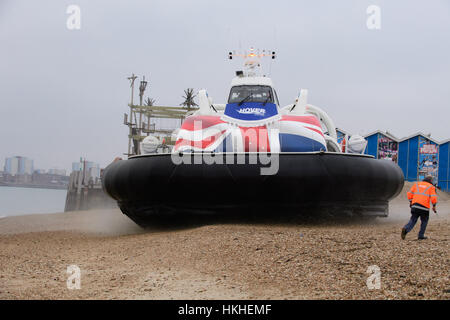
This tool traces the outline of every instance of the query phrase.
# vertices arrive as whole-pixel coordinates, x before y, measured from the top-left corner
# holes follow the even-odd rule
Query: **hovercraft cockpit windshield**
[[[279,105],[276,94],[272,87],[268,85],[236,85],[231,88],[226,108],[224,114],[229,117],[237,120],[250,121],[261,121],[278,115],[277,105]]]
[[[228,101],[231,104],[236,103],[241,105],[245,102],[253,102],[270,103],[274,103],[274,97],[273,99],[272,89],[270,86],[258,85],[242,85],[240,86],[236,86],[232,87],[230,93]]]

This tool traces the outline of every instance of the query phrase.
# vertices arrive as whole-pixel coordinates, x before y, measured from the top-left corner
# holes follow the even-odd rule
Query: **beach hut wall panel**
[[[336,130],[337,137],[337,141],[340,145],[342,143],[343,139],[344,139],[346,134],[343,130],[337,129]]]
[[[399,147],[399,159],[398,164],[402,170],[406,181],[416,181],[418,173],[417,169],[418,167],[418,141],[419,137],[416,136],[409,139],[400,142]]]
[[[427,174],[431,174],[434,178],[434,183],[438,183],[439,153],[439,145],[431,139],[421,134],[416,134],[416,135],[403,139],[399,145],[399,159],[398,164],[403,171],[405,178],[405,180],[410,181],[422,180]]]
[[[366,147],[365,154],[371,155],[377,158],[378,152],[378,133],[373,133],[375,134],[370,135],[364,138],[368,141],[366,142],[368,142]]]
[[[343,152],[345,151],[343,147],[346,143],[347,142],[343,140],[348,140],[351,135],[346,131],[342,129],[338,128],[336,128],[337,140],[338,144],[340,145],[341,149]],[[347,135],[347,139],[346,137]]]
[[[365,154],[371,155],[378,159],[384,159],[393,161],[397,163],[398,159],[398,139],[391,135],[380,131],[377,131],[373,133],[366,136],[367,144]]]
[[[450,192],[450,140],[449,140],[439,145],[439,157],[438,184],[439,188],[440,188],[445,191]]]

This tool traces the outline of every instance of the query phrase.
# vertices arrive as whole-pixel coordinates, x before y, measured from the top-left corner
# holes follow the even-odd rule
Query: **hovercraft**
[[[322,109],[307,103],[307,90],[303,89],[293,104],[281,107],[272,81],[269,77],[256,75],[256,70],[260,64],[258,59],[266,54],[251,53],[245,56],[246,72],[238,71],[232,82],[227,104],[214,104],[205,89],[198,92],[199,109],[186,118],[178,130],[175,145],[170,153],[151,153],[132,156],[125,160],[115,161],[105,169],[102,180],[104,191],[117,201],[121,211],[142,227],[148,226],[156,216],[173,217],[194,214],[282,215],[286,213],[307,214],[318,214],[384,217],[388,216],[388,201],[399,194],[405,182],[402,171],[393,161],[379,160],[364,154],[366,142],[361,136],[354,135],[347,142],[345,152],[337,141],[336,129],[332,120]]]

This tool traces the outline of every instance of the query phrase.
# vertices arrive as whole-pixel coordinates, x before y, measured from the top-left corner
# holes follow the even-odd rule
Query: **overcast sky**
[[[22,155],[34,159],[36,168],[48,169],[54,167],[70,169],[71,163],[83,156],[104,166],[127,150],[127,129],[122,123],[130,94],[128,76],[133,72],[149,79],[148,95],[156,99],[159,105],[180,105],[184,87],[206,88],[216,103],[224,103],[228,93],[230,81],[242,61],[227,61],[228,50],[252,47],[277,50],[277,60],[266,62],[266,70],[270,70],[282,105],[292,103],[301,88],[309,88],[309,102],[326,110],[338,126],[352,133],[366,134],[377,129],[387,130],[399,138],[421,131],[439,140],[450,139],[450,0],[415,1],[411,0],[383,1],[379,0],[241,1],[228,0],[224,1],[139,1],[63,0],[43,1],[0,0],[0,164],[2,168],[5,156]],[[67,8],[72,3],[81,8],[81,30],[70,30],[66,28]],[[366,25],[368,5],[378,5],[381,10],[381,30],[369,30]]]

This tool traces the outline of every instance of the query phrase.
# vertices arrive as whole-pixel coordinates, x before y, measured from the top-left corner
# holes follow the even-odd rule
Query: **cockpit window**
[[[274,103],[274,97],[273,99],[272,89],[270,86],[254,85],[243,85],[241,86],[235,86],[231,88],[230,94],[229,98],[228,103],[257,102],[268,103]]]
[[[275,90],[273,90],[275,98],[275,101],[277,105],[280,105],[277,94]]]

